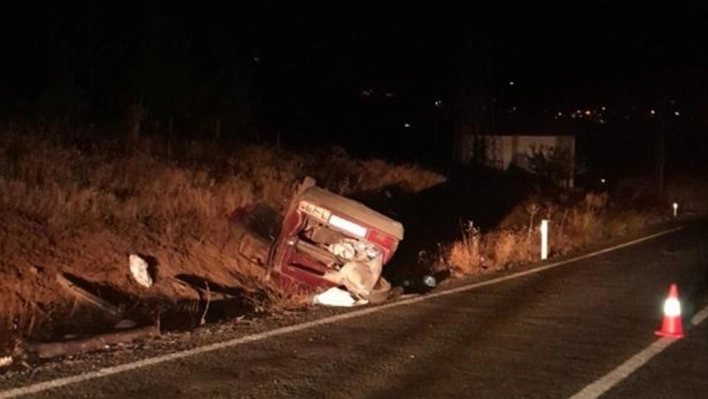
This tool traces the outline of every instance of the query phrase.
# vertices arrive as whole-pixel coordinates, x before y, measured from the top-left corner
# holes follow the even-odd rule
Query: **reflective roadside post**
[[[676,202],[674,202],[673,205],[673,217],[676,218],[677,218],[678,203]]]
[[[543,260],[547,259],[548,251],[548,220],[542,220],[541,223],[540,229],[541,237],[541,259]]]

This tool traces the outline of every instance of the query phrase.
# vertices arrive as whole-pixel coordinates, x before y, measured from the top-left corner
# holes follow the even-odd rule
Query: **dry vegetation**
[[[296,184],[306,175],[314,176],[322,186],[343,194],[397,186],[409,192],[419,191],[442,181],[443,177],[414,165],[394,165],[378,160],[354,160],[338,149],[318,154],[298,154],[267,146],[245,145],[226,150],[215,144],[193,142],[180,145],[165,140],[143,139],[129,148],[117,141],[81,139],[69,142],[66,136],[31,133],[15,129],[0,132],[0,338],[10,329],[18,334],[39,336],[48,331],[61,331],[70,312],[78,313],[78,305],[57,287],[55,276],[59,273],[70,273],[109,292],[119,292],[132,299],[153,300],[179,297],[174,288],[160,282],[171,276],[187,274],[230,287],[241,287],[257,306],[281,306],[298,301],[263,287],[259,271],[242,264],[235,257],[234,241],[227,217],[237,208],[253,201],[264,201],[279,207],[284,206]],[[127,255],[131,253],[150,255],[158,261],[156,285],[147,290],[134,283],[129,276]]]
[[[308,174],[330,190],[346,195],[396,187],[407,192],[418,192],[443,181],[444,177],[414,165],[393,165],[380,160],[354,160],[338,147],[312,154],[298,154],[270,146],[248,145],[219,145],[205,141],[179,144],[158,138],[130,139],[130,146],[119,140],[80,138],[44,132],[9,129],[0,132],[0,356],[9,349],[10,337],[20,335],[43,339],[74,332],[79,325],[101,328],[101,316],[84,308],[59,288],[55,280],[57,273],[70,273],[101,290],[101,295],[115,299],[125,307],[147,306],[159,314],[168,303],[180,314],[203,323],[206,311],[201,297],[180,301],[191,296],[164,282],[181,274],[242,291],[241,309],[264,310],[301,306],[310,299],[300,293],[285,293],[263,283],[261,271],[238,259],[236,244],[228,217],[235,209],[253,201],[264,201],[282,209],[298,181]],[[538,260],[540,240],[538,226],[541,219],[550,220],[550,256],[561,255],[601,240],[636,233],[647,225],[668,218],[670,202],[679,201],[682,212],[706,213],[708,193],[704,180],[684,177],[668,181],[666,194],[657,213],[655,193],[643,191],[641,184],[628,184],[614,196],[592,195],[565,201],[531,198],[516,207],[496,230],[482,232],[471,222],[464,226],[460,241],[442,245],[437,268],[449,270],[455,277],[492,271]],[[127,257],[131,252],[151,256],[157,260],[156,284],[148,290],[136,284],[129,275]],[[628,201],[635,210],[626,211]]]
[[[483,234],[470,222],[462,228],[461,239],[444,247],[436,268],[447,269],[456,277],[504,269],[540,260],[540,249],[541,241],[539,227],[541,219],[549,220],[549,257],[561,255],[610,239],[640,233],[646,226],[673,219],[670,203],[680,202],[683,215],[704,215],[708,213],[708,188],[704,183],[706,179],[678,176],[669,180],[663,198],[657,198],[655,191],[645,184],[646,179],[623,184],[620,191],[610,194],[589,193],[575,200],[555,201],[533,198],[519,205],[506,218],[498,228]]]

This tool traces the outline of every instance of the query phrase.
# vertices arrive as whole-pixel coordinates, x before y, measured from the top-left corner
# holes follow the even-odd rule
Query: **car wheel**
[[[369,294],[368,300],[370,304],[379,304],[387,301],[389,298],[391,290],[391,285],[384,277],[380,277],[376,284]]]

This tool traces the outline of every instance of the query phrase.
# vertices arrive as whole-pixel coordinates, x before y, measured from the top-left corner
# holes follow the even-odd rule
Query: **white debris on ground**
[[[369,301],[362,300],[358,300],[352,296],[352,294],[347,291],[337,287],[334,287],[314,296],[313,301],[315,304],[319,304],[327,306],[346,307],[350,307],[367,304]]]
[[[0,357],[0,367],[5,367],[10,366],[13,362],[13,358],[10,356],[6,356],[4,357]]]
[[[148,263],[138,255],[132,254],[129,257],[130,270],[133,277],[137,283],[147,288],[151,287],[153,284],[153,280],[149,273],[148,268]]]

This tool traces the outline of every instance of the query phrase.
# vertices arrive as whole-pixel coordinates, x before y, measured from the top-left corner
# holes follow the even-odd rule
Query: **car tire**
[[[369,303],[374,305],[386,302],[389,298],[391,290],[391,285],[384,277],[380,277],[374,287],[371,291],[368,298]]]

